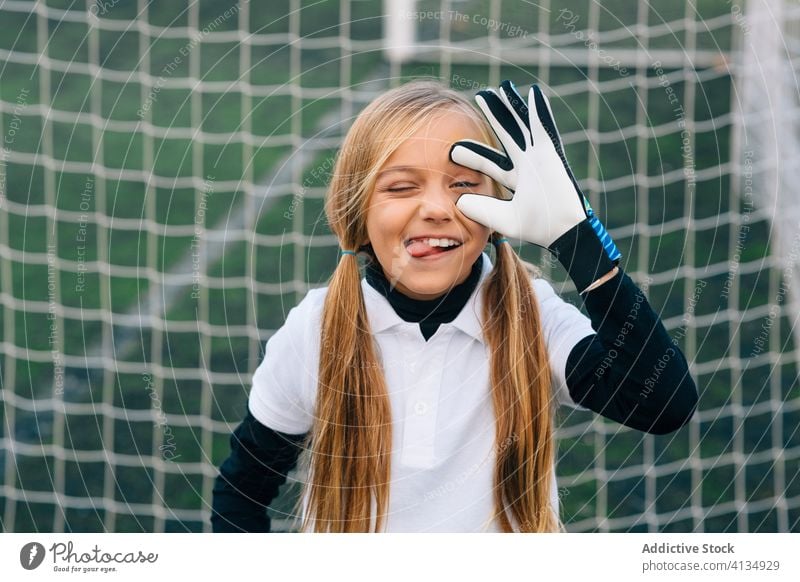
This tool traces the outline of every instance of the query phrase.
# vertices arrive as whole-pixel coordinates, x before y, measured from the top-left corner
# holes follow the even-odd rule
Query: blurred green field
[[[30,401],[52,395],[54,363],[20,354],[50,351],[48,314],[27,311],[25,302],[48,302],[48,264],[30,260],[54,244],[60,258],[75,262],[80,224],[57,213],[82,211],[80,193],[93,180],[91,211],[102,219],[86,224],[86,261],[130,269],[125,276],[89,270],[80,293],[78,271],[59,269],[56,300],[65,307],[125,314],[145,298],[152,284],[191,254],[192,235],[174,235],[174,227],[195,225],[199,199],[196,187],[175,181],[189,177],[239,184],[214,191],[205,201],[203,228],[212,230],[245,203],[248,184],[262,191],[301,141],[316,135],[326,115],[342,116],[339,88],[369,79],[385,66],[381,51],[293,47],[278,39],[291,31],[295,17],[302,37],[319,40],[343,34],[339,1],[303,2],[300,14],[289,18],[292,3],[287,0],[249,11],[248,32],[277,35],[275,42],[251,44],[245,75],[239,43],[203,40],[167,76],[187,80],[193,62],[203,81],[223,84],[205,92],[186,87],[159,89],[147,119],[153,126],[107,127],[118,122],[135,123],[153,88],[140,73],[149,70],[155,81],[188,43],[186,36],[100,29],[93,37],[85,23],[60,22],[55,10],[47,20],[44,56],[74,65],[63,71],[36,62],[42,29],[34,14],[0,9],[0,48],[17,56],[0,64],[0,99],[10,105],[25,97],[19,130],[8,108],[0,117],[0,130],[5,137],[14,129],[13,153],[32,157],[6,163],[7,200],[17,204],[0,223],[12,257],[2,259],[3,289],[19,306],[0,310],[0,340],[17,346],[17,355],[4,354],[2,368],[14,367],[13,386],[5,379],[2,388]],[[31,445],[63,444],[68,451],[108,451],[143,461],[109,470],[103,460],[61,459],[69,497],[97,499],[107,496],[129,508],[67,508],[64,517],[68,531],[99,531],[113,510],[115,531],[153,531],[154,519],[136,506],[164,505],[166,531],[202,531],[204,524],[180,515],[207,507],[208,476],[198,466],[218,465],[228,453],[228,434],[211,430],[203,415],[210,398],[211,420],[236,424],[245,411],[248,376],[265,338],[237,332],[208,337],[199,331],[171,331],[168,324],[197,321],[199,308],[209,306],[203,323],[223,327],[254,325],[263,334],[280,327],[289,308],[303,296],[289,285],[295,279],[308,286],[323,286],[336,262],[336,247],[236,241],[206,270],[212,284],[202,289],[199,303],[188,284],[165,314],[166,330],[143,328],[133,349],[117,355],[117,362],[165,365],[160,391],[163,413],[190,422],[170,424],[179,458],[164,471],[149,461],[164,439],[150,419],[128,418],[128,412],[149,411],[153,405],[139,373],[71,366],[66,371],[82,388],[64,393],[65,402],[111,404],[119,414],[110,418],[101,407],[88,414],[32,413],[16,407],[13,435],[6,435],[6,400],[0,400],[0,434]],[[670,86],[699,127],[693,134],[692,169],[703,176],[691,191],[683,179],[661,184],[655,178],[684,167],[680,130],[655,132],[677,118],[662,86],[639,90],[634,76],[656,77],[653,67],[631,72],[631,84],[609,93],[585,91],[590,69],[578,66],[519,67],[507,61],[498,72],[521,87],[545,80],[575,176],[611,185],[586,191],[597,213],[615,234],[626,272],[656,275],[727,262],[737,234],[728,221],[713,217],[747,211],[731,193],[731,78],[724,73],[671,78]],[[567,523],[593,519],[602,497],[609,519],[652,511],[662,514],[688,507],[693,476],[681,462],[693,453],[687,429],[668,437],[647,437],[598,419],[599,433],[574,434],[592,415],[572,412],[562,420],[559,475],[584,475],[561,500]],[[313,189],[297,209],[291,193],[275,198],[254,226],[254,234],[275,237],[295,231],[313,237],[329,234],[323,212],[324,179],[310,175],[336,153],[326,149],[301,170],[297,182]],[[769,267],[739,273],[739,295],[720,300],[728,272],[701,277],[707,284],[694,311],[699,316],[769,305]],[[770,369],[763,364],[734,379],[726,368],[698,376],[703,410],[725,409],[737,389],[746,405],[769,399]],[[760,331],[758,318],[734,331],[726,317],[697,329],[693,363],[704,364],[733,354],[743,358]],[[51,491],[56,457],[50,451],[40,456],[18,455],[8,485],[22,491]],[[491,72],[487,65],[415,61],[400,67],[401,79],[429,76],[488,85]],[[651,304],[675,329],[695,284],[682,274],[648,288]],[[104,339],[100,318],[66,317],[59,327],[66,355],[81,356]],[[381,38],[380,2],[352,2],[348,35],[355,42]],[[51,531],[56,513],[53,502],[31,501],[1,528],[10,531]],[[730,453],[734,419],[728,413],[701,425],[702,457]],[[734,500],[732,463],[704,471],[701,495],[704,506]],[[740,259],[741,265],[757,265],[770,256],[768,221],[754,216]],[[139,20],[170,29],[189,25],[189,13],[182,4],[152,3]],[[657,481],[657,507],[645,508],[645,480],[624,470],[642,466],[649,459],[676,469]],[[604,2],[597,29],[612,30],[638,22],[631,3]],[[756,464],[746,467],[747,499],[757,500],[773,494],[763,485],[772,468]],[[505,1],[498,19],[522,23],[533,34],[539,29],[538,12]],[[731,26],[697,33],[697,47],[730,51]],[[647,25],[683,18],[684,6],[663,0],[651,3]],[[199,30],[213,22],[236,2],[209,0],[201,3]],[[785,412],[782,436],[787,447],[800,445],[798,412]],[[102,18],[126,22],[137,19],[137,2],[118,2]],[[450,30],[453,42],[485,37],[487,27],[470,22]],[[779,370],[780,394],[797,393],[797,366],[789,362]],[[213,383],[180,375],[197,370],[241,375],[241,382]],[[731,11],[723,0],[696,2],[699,15],[711,19]],[[651,37],[649,47],[680,50],[686,41],[679,33]],[[748,436],[769,433],[770,415],[753,415],[743,425]],[[793,349],[790,322],[781,316],[772,330],[787,351]],[[85,69],[95,53],[101,70],[124,72],[125,80],[98,78]],[[235,278],[285,287],[284,293],[261,293],[248,284],[222,284]],[[420,23],[421,42],[437,42],[441,21]],[[708,522],[707,531],[735,530],[735,521],[723,515]],[[544,265],[541,252],[528,244],[519,250],[524,259]],[[276,86],[275,95],[250,96],[239,80],[258,88]],[[655,180],[648,188],[624,179],[639,172]],[[586,12],[586,1],[559,2],[559,9]],[[632,34],[609,46],[635,49],[639,40]],[[600,70],[594,81],[602,83],[620,77],[616,70]],[[674,520],[666,529],[687,532],[693,522]],[[773,516],[753,519],[768,531],[776,531]],[[297,97],[306,90],[328,89],[329,97]],[[747,439],[755,451],[771,447],[769,439]],[[606,483],[591,472],[599,462],[611,476]],[[214,30],[237,30],[238,18],[230,18]],[[470,3],[475,13],[489,14],[490,3]],[[586,127],[596,127],[601,139],[586,141]],[[48,2],[47,7],[77,10],[70,2]],[[85,164],[84,171],[68,170],[62,162]],[[438,3],[424,0],[417,10],[436,9]],[[114,324],[116,339],[132,331]],[[549,30],[562,26],[553,10]],[[350,75],[343,77],[341,59],[348,59]],[[286,495],[276,507],[287,509],[292,499]],[[555,269],[552,278],[563,282],[566,274]],[[576,295],[564,292],[565,298],[579,305]],[[662,224],[679,225],[662,233]]]

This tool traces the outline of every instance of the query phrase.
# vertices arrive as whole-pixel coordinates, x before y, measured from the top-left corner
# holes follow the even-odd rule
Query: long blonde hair
[[[315,421],[306,444],[310,450],[306,516],[299,529],[306,532],[312,522],[314,532],[381,532],[387,516],[389,505],[392,434],[392,415],[386,385],[367,317],[357,256],[343,256],[331,277],[322,313],[319,373]],[[490,381],[496,420],[494,487],[495,516],[502,531],[516,531],[543,532],[559,530],[559,522],[550,505],[554,450],[549,366],[530,274],[509,243],[498,245],[495,265],[486,282],[482,320],[483,333],[490,352]],[[367,206],[379,169],[397,147],[433,115],[447,108],[465,112],[476,120],[487,143],[497,143],[487,123],[464,97],[435,81],[414,81],[389,91],[371,102],[356,119],[339,151],[325,205],[328,222],[343,249],[365,249]]]

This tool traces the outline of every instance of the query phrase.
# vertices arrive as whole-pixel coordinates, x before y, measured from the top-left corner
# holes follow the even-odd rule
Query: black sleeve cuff
[[[603,245],[587,219],[576,225],[553,242],[549,248],[565,268],[576,287],[579,293],[583,293],[593,282],[610,272],[617,264],[609,258]]]

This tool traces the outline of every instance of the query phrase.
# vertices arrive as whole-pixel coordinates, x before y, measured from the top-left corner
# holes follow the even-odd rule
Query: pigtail
[[[312,432],[308,478],[308,510],[300,531],[307,531],[312,523],[315,532],[360,532],[379,531],[383,528],[388,509],[392,434],[391,407],[385,380],[370,327],[362,290],[357,251],[364,251],[358,244],[366,239],[363,210],[365,197],[369,191],[368,169],[375,166],[371,151],[362,144],[372,142],[364,134],[372,129],[360,118],[348,134],[336,162],[324,208],[330,228],[337,235],[342,249],[351,252],[342,254],[330,280],[322,312],[316,416]]]
[[[491,356],[490,379],[496,422],[495,502],[497,519],[503,532],[514,531],[509,515],[513,517],[521,532],[550,532],[559,530],[558,518],[551,509],[550,500],[554,455],[553,416],[549,367],[539,314],[530,278],[531,272],[507,242],[499,242],[499,235],[494,235],[496,263],[486,283],[483,319],[485,335]]]
[[[374,531],[380,531],[388,510],[388,485],[390,477],[391,425],[390,402],[370,331],[362,290],[357,256],[343,254],[332,276],[323,309],[321,332],[319,380],[315,423],[312,431],[309,504],[312,509],[300,529],[305,532],[314,516],[314,532],[371,532],[373,502],[378,507]]]

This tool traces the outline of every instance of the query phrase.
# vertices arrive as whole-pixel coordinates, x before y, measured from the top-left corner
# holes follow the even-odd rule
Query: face
[[[493,185],[489,178],[480,173],[453,163],[449,158],[450,147],[456,141],[463,139],[485,141],[475,120],[460,111],[446,110],[431,120],[397,148],[380,169],[368,206],[366,224],[369,240],[386,277],[400,292],[414,299],[430,300],[439,297],[468,277],[472,266],[486,246],[491,230],[469,219],[458,210],[456,203],[460,195],[468,192],[493,195]]]

